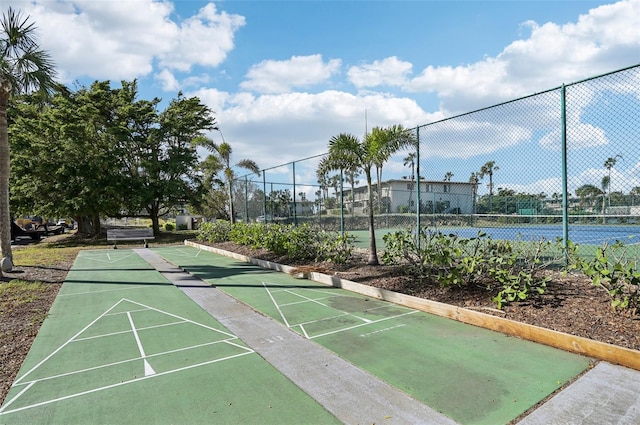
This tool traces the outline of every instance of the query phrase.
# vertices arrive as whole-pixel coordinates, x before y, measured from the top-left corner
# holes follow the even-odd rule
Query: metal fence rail
[[[263,170],[260,176],[248,175],[234,180],[234,205],[239,220],[293,223],[313,223],[327,229],[352,231],[367,229],[369,207],[374,209],[376,229],[383,231],[419,225],[464,234],[480,230],[488,231],[495,238],[511,238],[516,234],[545,238],[579,239],[587,225],[593,245],[615,238],[633,242],[640,237],[640,64],[627,68],[414,128],[418,148],[396,153],[383,167],[381,179],[373,182],[373,205],[368,205],[365,179],[362,173],[335,172],[322,176],[317,173],[323,154]]]

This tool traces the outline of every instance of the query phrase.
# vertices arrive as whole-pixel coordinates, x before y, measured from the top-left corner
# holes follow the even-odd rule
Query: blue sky
[[[141,98],[161,97],[167,102],[180,92],[198,96],[214,110],[225,140],[232,145],[236,159],[249,158],[266,168],[326,152],[329,138],[343,132],[364,135],[366,110],[367,128],[397,124],[413,127],[631,65],[640,63],[640,0],[602,1],[579,0],[493,1],[226,1],[178,0],[161,2],[148,0],[2,0],[29,15],[39,28],[41,46],[53,55],[62,82],[88,84],[95,80],[110,80],[117,87],[120,80],[138,79]],[[389,176],[408,173],[398,161],[388,166]],[[468,180],[468,173],[453,179]],[[217,131],[210,136],[220,142]]]

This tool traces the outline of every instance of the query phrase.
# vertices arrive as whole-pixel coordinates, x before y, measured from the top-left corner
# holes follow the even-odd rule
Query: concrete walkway
[[[217,289],[172,265],[157,254],[147,249],[136,249],[135,251],[205,310],[340,420],[348,424],[455,424],[456,422],[347,362],[328,350],[286,329],[282,325],[250,308]]]

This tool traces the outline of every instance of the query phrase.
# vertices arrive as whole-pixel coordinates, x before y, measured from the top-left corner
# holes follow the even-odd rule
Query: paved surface
[[[171,265],[156,253],[148,250],[134,250],[221,323],[340,420],[349,424],[375,424],[379,423],[410,424],[428,423],[437,424],[455,424],[455,422],[342,359],[324,348],[288,330],[278,323],[262,315],[219,290]]]
[[[382,325],[371,333],[388,338],[384,353],[371,346],[363,350],[364,338],[351,338],[349,333],[339,333],[328,346],[306,337],[172,264],[150,249],[112,251],[110,264],[77,261],[19,374],[17,385],[0,409],[0,424],[35,423],[102,423],[132,420],[138,423],[291,423],[309,424],[342,422],[349,424],[489,424],[509,422],[456,413],[457,421],[436,411],[431,403],[408,394],[399,383],[379,378],[361,368],[363,359],[352,360],[338,345],[356,345],[353,351],[372,353],[373,357],[394,356],[389,363],[404,369],[423,362],[439,364],[437,347],[429,345],[435,351],[415,357],[398,338],[416,323],[408,322],[391,332]],[[522,420],[520,424],[640,424],[640,372],[601,362]],[[189,272],[218,280],[224,289],[256,293],[266,288],[239,287],[262,272],[252,267],[226,267],[223,262],[205,266],[206,258],[193,262],[204,266]],[[419,379],[412,383],[428,387],[461,411],[486,408],[485,396],[502,388],[498,381],[486,382],[484,393],[476,404],[469,396],[471,388],[458,384],[457,396],[445,388],[446,382],[424,382],[425,376],[418,372]],[[483,377],[501,375],[509,358],[519,356],[512,351],[501,358],[492,353],[488,363],[496,366]],[[466,355],[473,357],[487,356],[487,348],[470,339]],[[446,363],[460,366],[450,376],[468,374],[468,357],[461,356]],[[220,336],[220,340],[197,345],[195,328]],[[560,373],[554,358],[540,354],[542,367]],[[214,343],[234,351],[224,354],[198,347]],[[444,346],[453,342],[452,335],[444,333],[437,337]],[[541,391],[537,380],[520,384]],[[530,367],[523,363],[520,373],[526,377]],[[412,335],[428,345],[427,335]],[[405,352],[392,351],[393,345],[399,344]],[[448,356],[465,350],[457,347]],[[166,328],[176,330],[167,338]],[[193,301],[203,308],[193,310]],[[358,303],[349,297],[347,304]],[[52,388],[58,394],[51,399]]]
[[[607,363],[603,362],[581,377],[569,387],[557,395],[520,422],[521,425],[577,424],[591,425],[610,424],[623,424],[634,425],[640,423],[640,372]]]

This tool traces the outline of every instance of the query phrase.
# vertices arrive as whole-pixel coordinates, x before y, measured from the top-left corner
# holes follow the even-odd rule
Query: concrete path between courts
[[[433,424],[456,424],[456,422],[417,401],[400,391],[356,367],[319,345],[287,330],[283,326],[215,288],[172,265],[157,254],[147,249],[134,250],[210,314],[340,420],[348,424],[377,424],[381,423],[410,424],[428,423]]]

